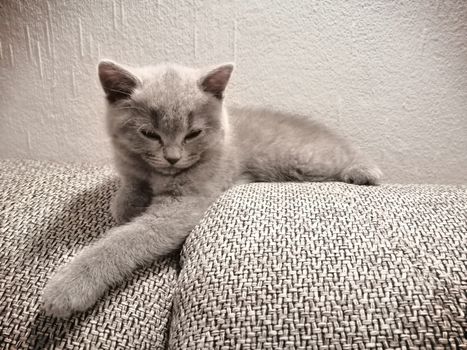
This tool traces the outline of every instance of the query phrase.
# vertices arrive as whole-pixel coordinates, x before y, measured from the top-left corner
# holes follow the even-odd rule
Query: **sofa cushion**
[[[0,349],[163,349],[166,345],[166,339],[173,291],[176,280],[178,262],[170,258],[159,260],[149,268],[138,271],[132,280],[106,294],[97,305],[87,313],[77,315],[66,321],[54,319],[43,314],[38,303],[42,289],[53,272],[81,249],[114,225],[109,213],[109,200],[116,187],[115,176],[109,168],[58,164],[33,161],[0,161]]]
[[[171,349],[387,349],[391,348],[414,349],[467,349],[467,186],[387,185],[376,187],[361,187],[337,183],[309,184],[272,184],[241,185],[227,192],[211,208],[208,214],[187,240],[182,253],[181,270],[174,298],[174,312],[169,341]]]

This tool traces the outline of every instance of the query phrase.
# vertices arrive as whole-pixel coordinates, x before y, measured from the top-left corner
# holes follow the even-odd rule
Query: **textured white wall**
[[[0,157],[19,157],[73,161],[108,161],[110,153],[103,120],[104,99],[95,74],[98,58],[108,58],[134,65],[171,61],[187,64],[201,65],[234,60],[237,66],[228,97],[230,101],[259,105],[275,106],[281,109],[311,114],[349,134],[379,162],[391,182],[467,183],[467,3],[463,1],[381,1],[367,0],[345,1],[166,1],[115,1],[73,0],[25,1],[1,0],[0,6]]]

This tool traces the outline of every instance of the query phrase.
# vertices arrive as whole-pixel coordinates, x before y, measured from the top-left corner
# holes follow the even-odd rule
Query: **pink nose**
[[[164,158],[172,165],[173,165],[179,161],[181,157],[182,153],[180,148],[175,146],[168,146],[164,148]]]
[[[181,157],[176,157],[170,156],[170,157],[168,156],[163,157],[171,164],[173,165],[178,162],[178,161],[180,158]]]

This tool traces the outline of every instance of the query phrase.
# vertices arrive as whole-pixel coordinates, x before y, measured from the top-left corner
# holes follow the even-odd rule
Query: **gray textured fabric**
[[[174,298],[174,312],[169,343],[172,349],[456,349],[467,349],[467,187],[441,186],[397,186],[363,187],[334,183],[330,184],[254,184],[237,187],[226,194],[212,207],[203,222],[188,238],[182,254],[182,267]]]
[[[467,188],[450,186],[385,186],[374,188],[337,184],[256,184],[241,186],[225,194],[212,208],[187,241],[182,256],[183,268],[177,284],[177,262],[173,259],[165,259],[137,273],[128,283],[109,292],[91,311],[67,321],[57,321],[42,314],[37,303],[40,292],[51,273],[85,245],[96,239],[114,224],[109,215],[109,200],[117,184],[110,168],[67,166],[29,161],[1,161],[0,167],[0,349],[163,349],[166,342],[172,294],[175,289],[175,310],[171,327],[170,346],[176,349],[467,349]]]
[[[114,224],[109,213],[109,200],[116,187],[115,177],[109,168],[68,166],[30,161],[0,161],[0,349],[163,349],[166,344],[168,323],[173,291],[177,274],[177,262],[173,259],[165,259],[156,263],[151,267],[137,272],[136,276],[125,284],[111,291],[91,310],[68,321],[58,321],[45,316],[39,309],[38,300],[45,283],[58,266],[67,261],[84,246],[96,239]]]

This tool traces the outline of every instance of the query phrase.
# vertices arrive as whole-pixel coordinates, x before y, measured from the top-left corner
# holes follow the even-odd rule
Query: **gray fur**
[[[66,317],[77,311],[83,311],[91,307],[108,288],[123,281],[137,267],[147,265],[157,258],[179,249],[192,228],[197,224],[209,204],[224,191],[235,184],[253,181],[343,181],[356,184],[377,184],[382,176],[380,170],[368,161],[343,138],[322,125],[307,118],[267,110],[225,107],[222,100],[233,66],[228,64],[202,70],[173,65],[164,65],[142,68],[126,68],[110,61],[104,61],[99,64],[99,76],[108,100],[108,130],[112,140],[117,168],[123,182],[112,204],[112,213],[121,226],[113,228],[101,240],[86,248],[52,277],[43,292],[43,306],[47,313],[60,317]],[[191,135],[191,139],[185,140],[186,135]]]

